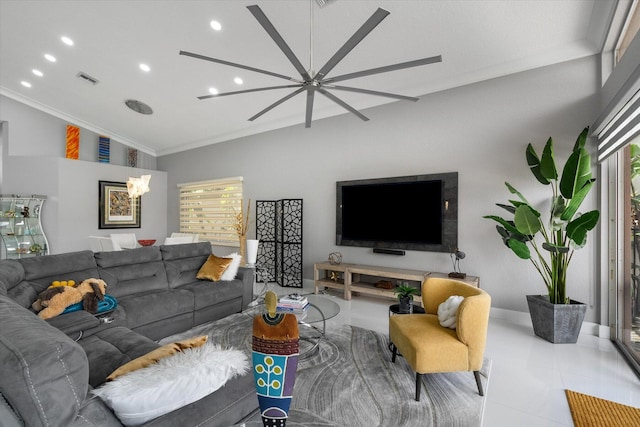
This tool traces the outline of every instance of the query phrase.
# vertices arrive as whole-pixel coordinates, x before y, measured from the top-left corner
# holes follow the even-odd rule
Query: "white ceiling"
[[[391,14],[336,66],[329,77],[441,54],[444,62],[350,80],[341,84],[380,91],[416,96],[594,54],[600,52],[616,1],[601,0],[483,0],[381,1],[329,0],[323,8],[308,0],[156,1],[147,0],[71,1],[28,1],[0,0],[0,93],[156,156],[293,125],[304,127],[306,95],[300,94],[250,123],[247,119],[294,89],[283,89],[201,100],[196,99],[214,86],[221,92],[287,84],[286,80],[180,55],[181,49],[294,77],[300,76],[245,6],[257,3],[305,67],[318,70],[380,6]],[[336,91],[336,95],[358,110],[394,101],[383,97]],[[315,96],[314,119],[349,113],[322,96]],[[151,105],[154,115],[140,115],[124,106],[125,99],[136,99]],[[88,84],[75,76],[82,71],[99,80],[97,85]],[[223,30],[215,33],[208,24],[213,19],[222,22]],[[151,66],[151,72],[145,74],[138,67],[141,61]],[[59,40],[64,35],[75,40],[71,48]],[[48,52],[57,57],[57,63],[50,63],[42,56]],[[313,4],[313,31],[310,38],[310,5]],[[237,75],[245,81],[241,87],[232,82]],[[42,70],[44,77],[32,75],[33,67]],[[24,79],[33,85],[27,89],[20,84]],[[313,58],[309,57],[311,37],[313,42]]]

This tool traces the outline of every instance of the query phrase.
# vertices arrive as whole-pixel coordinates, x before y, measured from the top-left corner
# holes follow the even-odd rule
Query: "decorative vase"
[[[293,392],[299,352],[299,335],[297,319],[292,313],[278,313],[274,310],[272,314],[267,313],[254,317],[252,343],[252,358],[254,377],[262,421],[264,427],[285,427]]]
[[[579,335],[586,311],[586,305],[577,301],[571,300],[569,304],[551,304],[547,295],[526,295],[534,331],[536,335],[552,343],[576,343]]]
[[[255,265],[257,260],[257,255],[259,243],[259,240],[253,239],[247,239],[246,241],[247,259],[247,264],[251,266]]]
[[[240,246],[241,264],[246,264],[246,240],[244,235],[240,235],[239,238]]]
[[[413,312],[413,298],[410,294],[409,296],[401,296],[397,299],[399,299],[399,313],[404,314],[409,314]]]

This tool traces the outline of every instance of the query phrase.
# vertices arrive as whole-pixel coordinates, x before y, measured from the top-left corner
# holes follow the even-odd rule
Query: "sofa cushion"
[[[25,425],[34,426],[71,425],[78,413],[88,391],[88,362],[86,354],[80,346],[60,331],[54,328],[25,308],[21,307],[6,296],[0,296],[0,364],[3,373],[0,377],[0,391],[11,407],[22,416]]]
[[[119,306],[123,308],[126,314],[126,325],[132,329],[161,320],[173,317],[182,314],[194,312],[194,294],[186,290],[178,289],[176,290],[171,290],[148,292],[132,295],[128,295],[118,299]]]
[[[164,245],[160,246],[160,250],[165,267],[168,281],[171,288],[176,288],[180,286],[198,281],[196,275],[211,253],[211,244],[208,242],[200,242],[195,244],[175,245]]]
[[[159,345],[152,340],[125,327],[116,326],[104,329],[78,341],[78,343],[84,350],[88,359],[89,370],[90,374],[87,382],[93,387],[97,387],[106,381],[107,376],[120,366],[159,347]]]
[[[223,281],[217,282],[201,281],[183,286],[179,289],[189,291],[193,293],[194,297],[195,310],[199,310],[203,308],[230,301],[238,298],[242,298],[244,290],[242,282],[235,280],[233,281]],[[237,311],[242,311],[241,302]]]
[[[117,298],[120,303],[120,297],[134,294],[169,289],[165,270],[158,247],[142,247],[136,249],[120,251],[94,253],[100,276],[108,285],[108,292]]]
[[[14,260],[4,260],[0,262],[0,293],[8,296],[23,307],[29,307],[33,301],[37,298],[37,293],[33,287],[25,280],[25,272],[22,264]]]
[[[33,284],[37,293],[38,293],[50,286],[54,280],[73,280],[77,283],[81,283],[83,280],[94,277],[98,277],[98,272],[95,260],[91,251],[80,251],[53,255],[24,258],[19,260],[23,267],[25,272],[25,279]]]

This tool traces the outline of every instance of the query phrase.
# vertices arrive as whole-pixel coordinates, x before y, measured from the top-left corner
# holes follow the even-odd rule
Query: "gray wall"
[[[64,159],[65,149],[66,122],[0,95],[1,159],[0,194],[40,194],[48,196],[42,211],[43,228],[48,239],[51,254],[87,249],[91,249],[87,237],[91,235],[107,235],[120,232],[135,232],[138,238],[164,239],[167,230],[166,217],[167,173],[143,168],[132,168],[115,164],[97,163],[97,135],[81,128],[80,154],[81,160]],[[150,192],[142,196],[141,228],[112,230],[98,228],[99,180],[125,182],[129,176],[138,176],[151,173]],[[139,152],[139,160],[155,165],[155,158]],[[126,147],[115,143],[116,153],[126,153]],[[123,165],[126,157],[122,157]]]
[[[546,201],[548,194],[529,172],[524,155],[525,146],[531,141],[540,151],[549,135],[554,137],[557,159],[563,163],[580,131],[592,122],[597,112],[598,59],[594,56],[424,96],[418,103],[395,103],[364,111],[372,120],[365,123],[351,115],[316,121],[307,130],[301,125],[158,158],[158,168],[168,172],[167,222],[169,229],[178,229],[178,183],[232,176],[244,176],[245,199],[303,198],[304,202],[304,277],[311,280],[313,262],[326,260],[330,252],[341,251],[344,262],[448,272],[452,269],[449,254],[409,251],[403,257],[373,254],[370,249],[335,246],[335,181],[459,171],[459,246],[468,256],[461,263],[462,271],[481,277],[481,285],[492,295],[494,307],[527,312],[524,294],[546,293],[543,283],[530,263],[518,259],[502,244],[491,221],[482,219],[483,215],[501,213],[494,203],[506,201],[509,195],[504,185],[506,179],[520,190],[534,203]],[[590,304],[586,321],[598,320],[596,242],[593,238],[588,246],[575,254],[569,274],[570,297]],[[417,199],[406,206],[388,206],[392,209],[418,209]],[[585,210],[597,207],[594,194],[583,206]],[[253,222],[249,235],[256,235]],[[301,116],[304,102],[299,99]],[[247,103],[247,114],[254,108]]]

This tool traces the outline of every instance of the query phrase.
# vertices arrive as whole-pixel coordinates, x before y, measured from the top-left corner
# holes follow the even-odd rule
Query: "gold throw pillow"
[[[226,270],[233,260],[234,259],[228,258],[224,258],[218,257],[213,254],[210,254],[206,262],[202,266],[198,272],[196,278],[201,279],[213,281],[219,281]]]
[[[154,350],[144,355],[130,361],[118,368],[107,377],[107,381],[111,381],[125,374],[148,366],[156,363],[161,359],[172,355],[185,349],[199,347],[205,344],[209,336],[204,335],[165,345]]]

